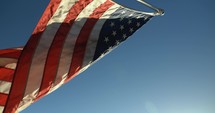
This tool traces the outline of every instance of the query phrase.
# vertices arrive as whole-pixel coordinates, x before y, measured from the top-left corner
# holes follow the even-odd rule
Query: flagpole
[[[154,10],[157,11],[153,13],[152,16],[158,16],[156,15],[163,16],[164,14],[164,10],[160,8],[158,8],[148,3],[143,0],[136,0],[139,2]]]

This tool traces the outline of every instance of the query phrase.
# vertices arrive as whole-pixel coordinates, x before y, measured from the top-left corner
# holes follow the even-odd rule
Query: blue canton
[[[104,24],[102,28],[100,33],[98,42],[96,48],[95,54],[93,60],[95,60],[101,56],[108,52],[113,48],[117,46],[123,41],[125,40],[130,36],[138,29],[148,21],[151,17],[149,16],[144,15],[138,12],[133,11],[125,8],[121,8],[119,9],[111,15],[111,16]]]

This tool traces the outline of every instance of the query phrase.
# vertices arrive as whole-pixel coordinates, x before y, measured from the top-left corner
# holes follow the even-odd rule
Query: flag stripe
[[[0,106],[4,106],[6,103],[8,95],[3,93],[0,93]]]
[[[10,48],[12,49],[8,49],[0,50],[0,67],[4,67],[12,69],[15,69],[15,67],[11,67],[11,64],[16,64],[17,62],[17,60],[19,56],[20,55],[22,50],[18,48]]]
[[[5,54],[13,52],[16,52],[18,50],[14,48],[15,49],[11,48],[13,49],[6,49],[0,50],[0,54]]]
[[[2,113],[4,109],[4,106],[0,106],[0,113]]]
[[[11,82],[3,81],[0,80],[0,88],[1,86],[0,93],[10,94],[9,93],[9,91],[11,87]]]
[[[90,35],[89,40],[88,40],[85,54],[82,66],[82,68],[86,68],[85,69],[91,65],[89,64],[91,64],[95,53],[96,47],[99,37],[99,33],[101,29],[107,18],[109,18],[113,12],[114,12],[119,8],[121,7],[117,4],[115,4],[107,10],[100,18],[93,29]]]
[[[113,4],[113,3],[108,0],[103,4],[101,5],[97,8],[94,11],[89,17],[86,22],[81,31],[78,37],[76,42],[72,59],[71,68],[70,66],[70,71],[67,78],[65,82],[66,82],[75,76],[75,75],[80,69],[82,65],[83,60],[86,47],[89,36],[94,26],[98,20],[106,10],[110,8]]]
[[[18,59],[21,53],[21,50],[11,49],[7,49],[9,50],[0,50],[0,57],[13,58]]]
[[[38,42],[39,40],[38,36],[39,37],[41,36],[43,31],[44,31],[47,24],[50,19],[53,15],[53,14],[56,10],[61,0],[51,0],[49,4],[41,18],[36,27],[31,37],[25,47],[20,57],[18,65],[16,69],[12,87],[9,95],[8,100],[4,109],[4,113],[15,113],[19,104],[23,97],[23,95],[25,88],[26,82],[22,82],[25,81],[27,81],[27,79],[31,62],[31,60]],[[27,61],[29,62],[26,62]]]
[[[48,54],[46,63],[43,78],[42,83],[40,89],[39,94],[37,98],[39,98],[46,94],[50,89],[54,81],[57,73],[58,66],[59,60],[64,42],[65,42],[66,37],[70,30],[72,25],[74,24],[75,20],[79,14],[92,0],[80,0],[80,1],[75,3],[73,7],[71,9],[69,13],[64,21],[59,28],[56,34],[51,46],[49,50],[49,54]]]
[[[16,65],[17,61],[17,59],[11,58],[0,58],[0,67],[4,67],[12,69],[16,69],[15,68],[14,66],[12,68],[11,65],[15,65]]]
[[[0,67],[0,74],[1,72],[0,80],[10,82],[12,82],[13,74],[14,74],[14,70],[2,67]]]

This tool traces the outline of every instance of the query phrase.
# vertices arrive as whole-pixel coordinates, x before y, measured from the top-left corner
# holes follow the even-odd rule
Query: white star
[[[146,15],[144,16],[144,20],[148,19],[149,17],[150,16]]]
[[[121,16],[120,21],[123,21],[124,18],[122,17]]]
[[[112,27],[115,25],[114,22],[111,22],[110,25]]]
[[[121,14],[125,14],[126,12],[127,11],[122,11]]]
[[[139,27],[140,26],[140,22],[137,22],[136,26]]]
[[[133,28],[130,28],[129,32],[130,31],[132,33],[134,31]]]
[[[126,34],[123,34],[123,35],[124,40],[127,36]]]
[[[108,36],[107,38],[106,36],[104,41],[107,43],[109,40]]]
[[[133,22],[130,20],[128,20],[128,24],[131,24]]]
[[[128,16],[133,16],[133,13],[132,13]]]
[[[111,51],[112,49],[111,45],[108,49],[108,51]]]
[[[116,45],[119,45],[120,41],[119,43],[119,40],[116,40]]]
[[[120,27],[120,30],[123,30],[124,28],[124,26],[122,24]]]
[[[116,36],[117,32],[116,34],[116,31],[113,31],[112,34],[114,36]]]
[[[138,19],[142,17],[140,15],[135,18]]]

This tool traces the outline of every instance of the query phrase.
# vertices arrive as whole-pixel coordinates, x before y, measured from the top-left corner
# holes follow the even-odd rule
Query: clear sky
[[[83,73],[76,77],[56,91],[35,103],[21,113],[215,113],[215,12],[215,0],[166,0],[162,1],[158,0],[150,0],[150,3],[165,9],[166,14],[161,17],[155,17],[138,31],[128,40],[120,46]],[[0,9],[1,13],[0,18],[0,49],[19,46],[25,44],[31,34],[49,0],[28,0],[16,1],[3,0],[0,5]],[[114,0],[124,5],[144,11],[144,7],[133,0]]]

